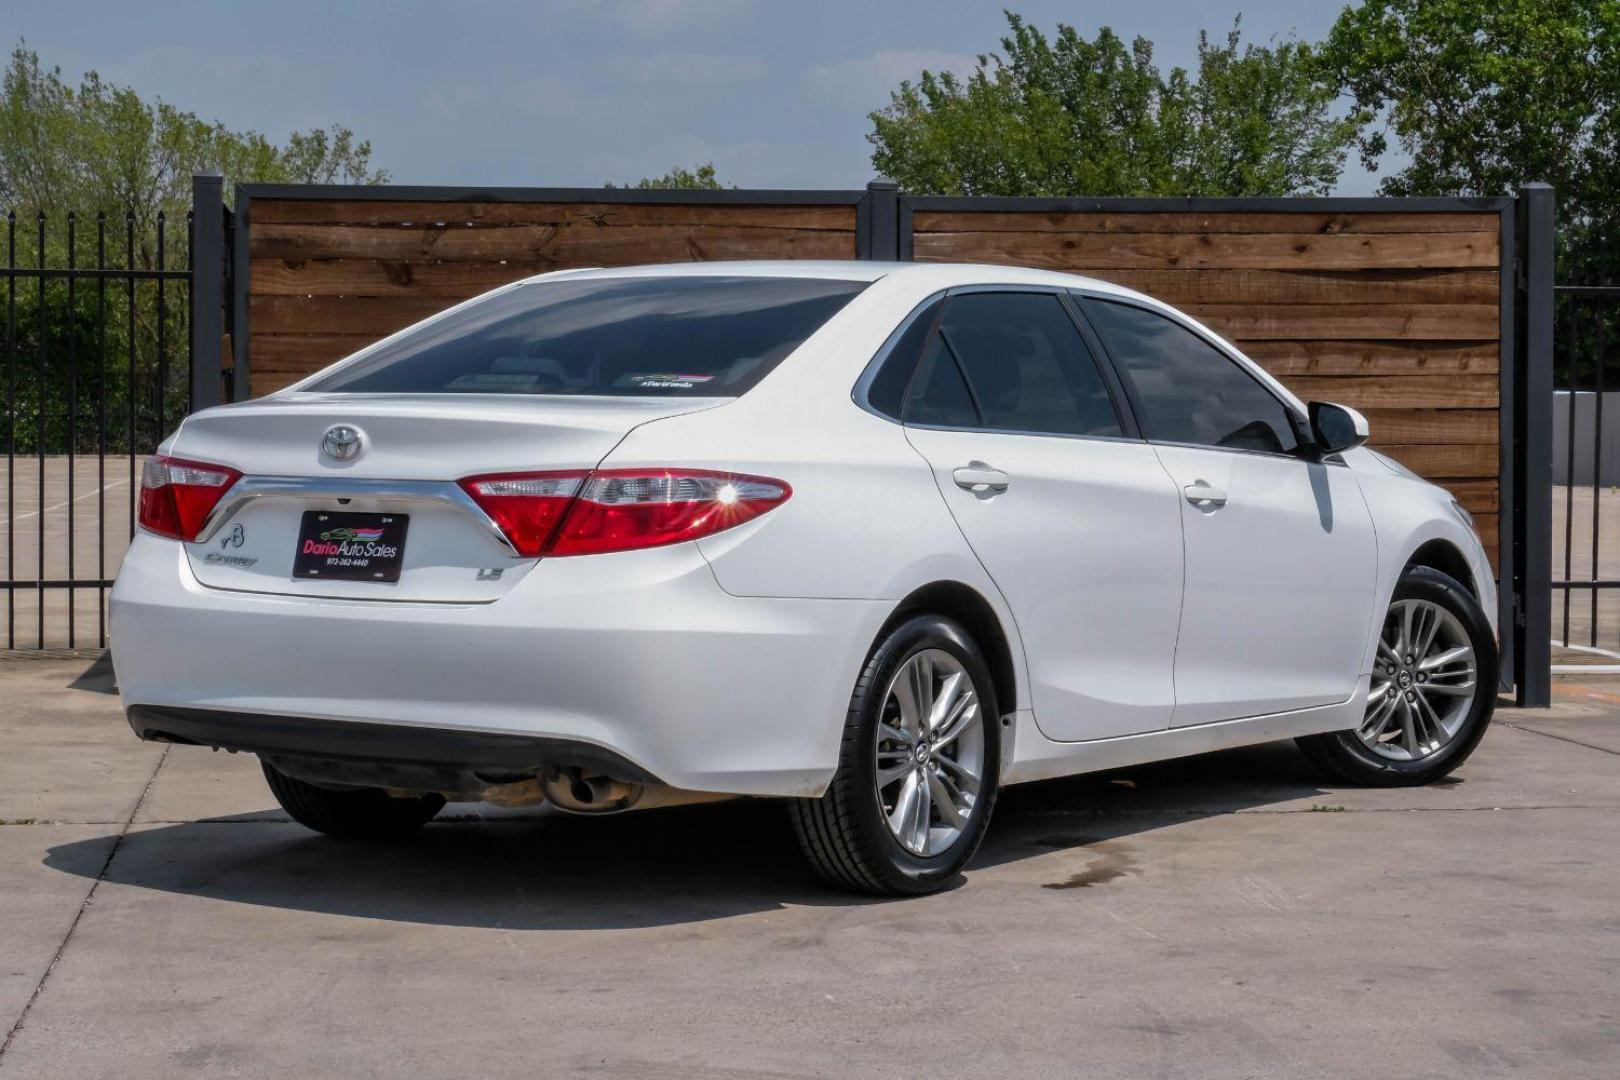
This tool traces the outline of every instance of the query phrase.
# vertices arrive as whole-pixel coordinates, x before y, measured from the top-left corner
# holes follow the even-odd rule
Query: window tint
[[[972,428],[980,426],[978,412],[957,365],[937,332],[930,336],[922,358],[912,379],[904,413],[904,422],[916,424]]]
[[[382,393],[478,393],[572,395],[736,396],[751,387],[860,291],[864,282],[794,278],[694,276],[683,277],[564,280],[526,284],[493,296],[410,333],[311,385],[311,390]]]
[[[1186,328],[1162,315],[1131,305],[1087,299],[1084,307],[1119,367],[1132,384],[1143,415],[1138,418],[1148,439],[1279,453],[1293,452],[1299,444],[1286,407],[1272,394],[1217,348]]]
[[[937,299],[929,302],[908,317],[909,321],[892,337],[882,356],[879,368],[866,390],[866,403],[879,412],[896,420],[902,419],[905,394],[922,351],[943,300]]]
[[[939,333],[961,363],[983,416],[981,426],[997,430],[1074,435],[1120,436],[1118,419],[1099,370],[1059,298],[1045,293],[975,293],[949,298]]]

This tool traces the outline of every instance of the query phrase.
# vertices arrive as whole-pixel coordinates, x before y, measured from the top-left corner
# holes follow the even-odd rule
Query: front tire
[[[956,622],[937,616],[916,616],[895,627],[873,650],[852,694],[837,772],[821,798],[792,800],[790,812],[798,838],[812,866],[831,883],[850,890],[883,895],[917,895],[937,891],[953,880],[979,847],[998,791],[1002,724],[988,665],[973,638]]]
[[[444,798],[436,793],[413,797],[395,797],[377,788],[325,788],[289,776],[260,760],[267,783],[281,807],[297,822],[315,831],[342,839],[372,841],[399,840],[414,833],[435,816],[445,804]]]
[[[1472,594],[1456,580],[1430,567],[1410,567],[1397,584],[1381,631],[1366,711],[1356,729],[1300,738],[1297,744],[1314,763],[1340,779],[1369,786],[1413,786],[1431,783],[1451,773],[1469,757],[1487,730],[1494,708],[1498,677],[1498,652],[1490,624]]]

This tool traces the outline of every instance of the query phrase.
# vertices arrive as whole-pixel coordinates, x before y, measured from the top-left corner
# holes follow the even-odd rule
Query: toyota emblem
[[[347,425],[337,425],[328,429],[323,436],[321,444],[322,453],[336,461],[346,461],[355,458],[360,452],[362,444],[362,434],[357,428]]]

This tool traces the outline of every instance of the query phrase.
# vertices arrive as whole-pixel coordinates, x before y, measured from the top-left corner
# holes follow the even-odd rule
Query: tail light
[[[595,554],[654,547],[698,539],[744,523],[778,506],[792,494],[786,482],[763,477],[700,470],[662,469],[556,473],[508,474],[467,478],[461,486],[489,514],[522,556]]]
[[[785,501],[791,491],[785,482],[760,477],[691,470],[610,470],[593,473],[587,480],[547,550],[552,555],[582,555],[658,546],[697,539],[739,525],[764,513]]]
[[[548,472],[542,473],[502,474],[473,477],[460,481],[460,485],[497,525],[520,555],[534,557],[540,556],[568,506],[589,474],[585,472]]]
[[[143,468],[138,515],[140,526],[157,535],[190,542],[196,539],[209,515],[225,493],[243,475],[238,471],[222,465],[197,462],[155,454],[147,460]]]

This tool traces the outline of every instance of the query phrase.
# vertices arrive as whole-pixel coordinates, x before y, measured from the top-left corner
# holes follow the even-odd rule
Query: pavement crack
[[[1530,733],[1593,750],[1620,757],[1620,752],[1610,748],[1596,745],[1566,736],[1553,733],[1515,723],[1510,722],[1506,725],[1513,729]]]
[[[102,865],[41,976],[0,1046],[0,1066],[34,1006],[42,995],[52,974],[61,960],[69,943],[90,905],[101,883],[105,880],[111,865],[151,790],[160,771],[167,759],[170,747],[165,745],[153,769],[113,842]]]

